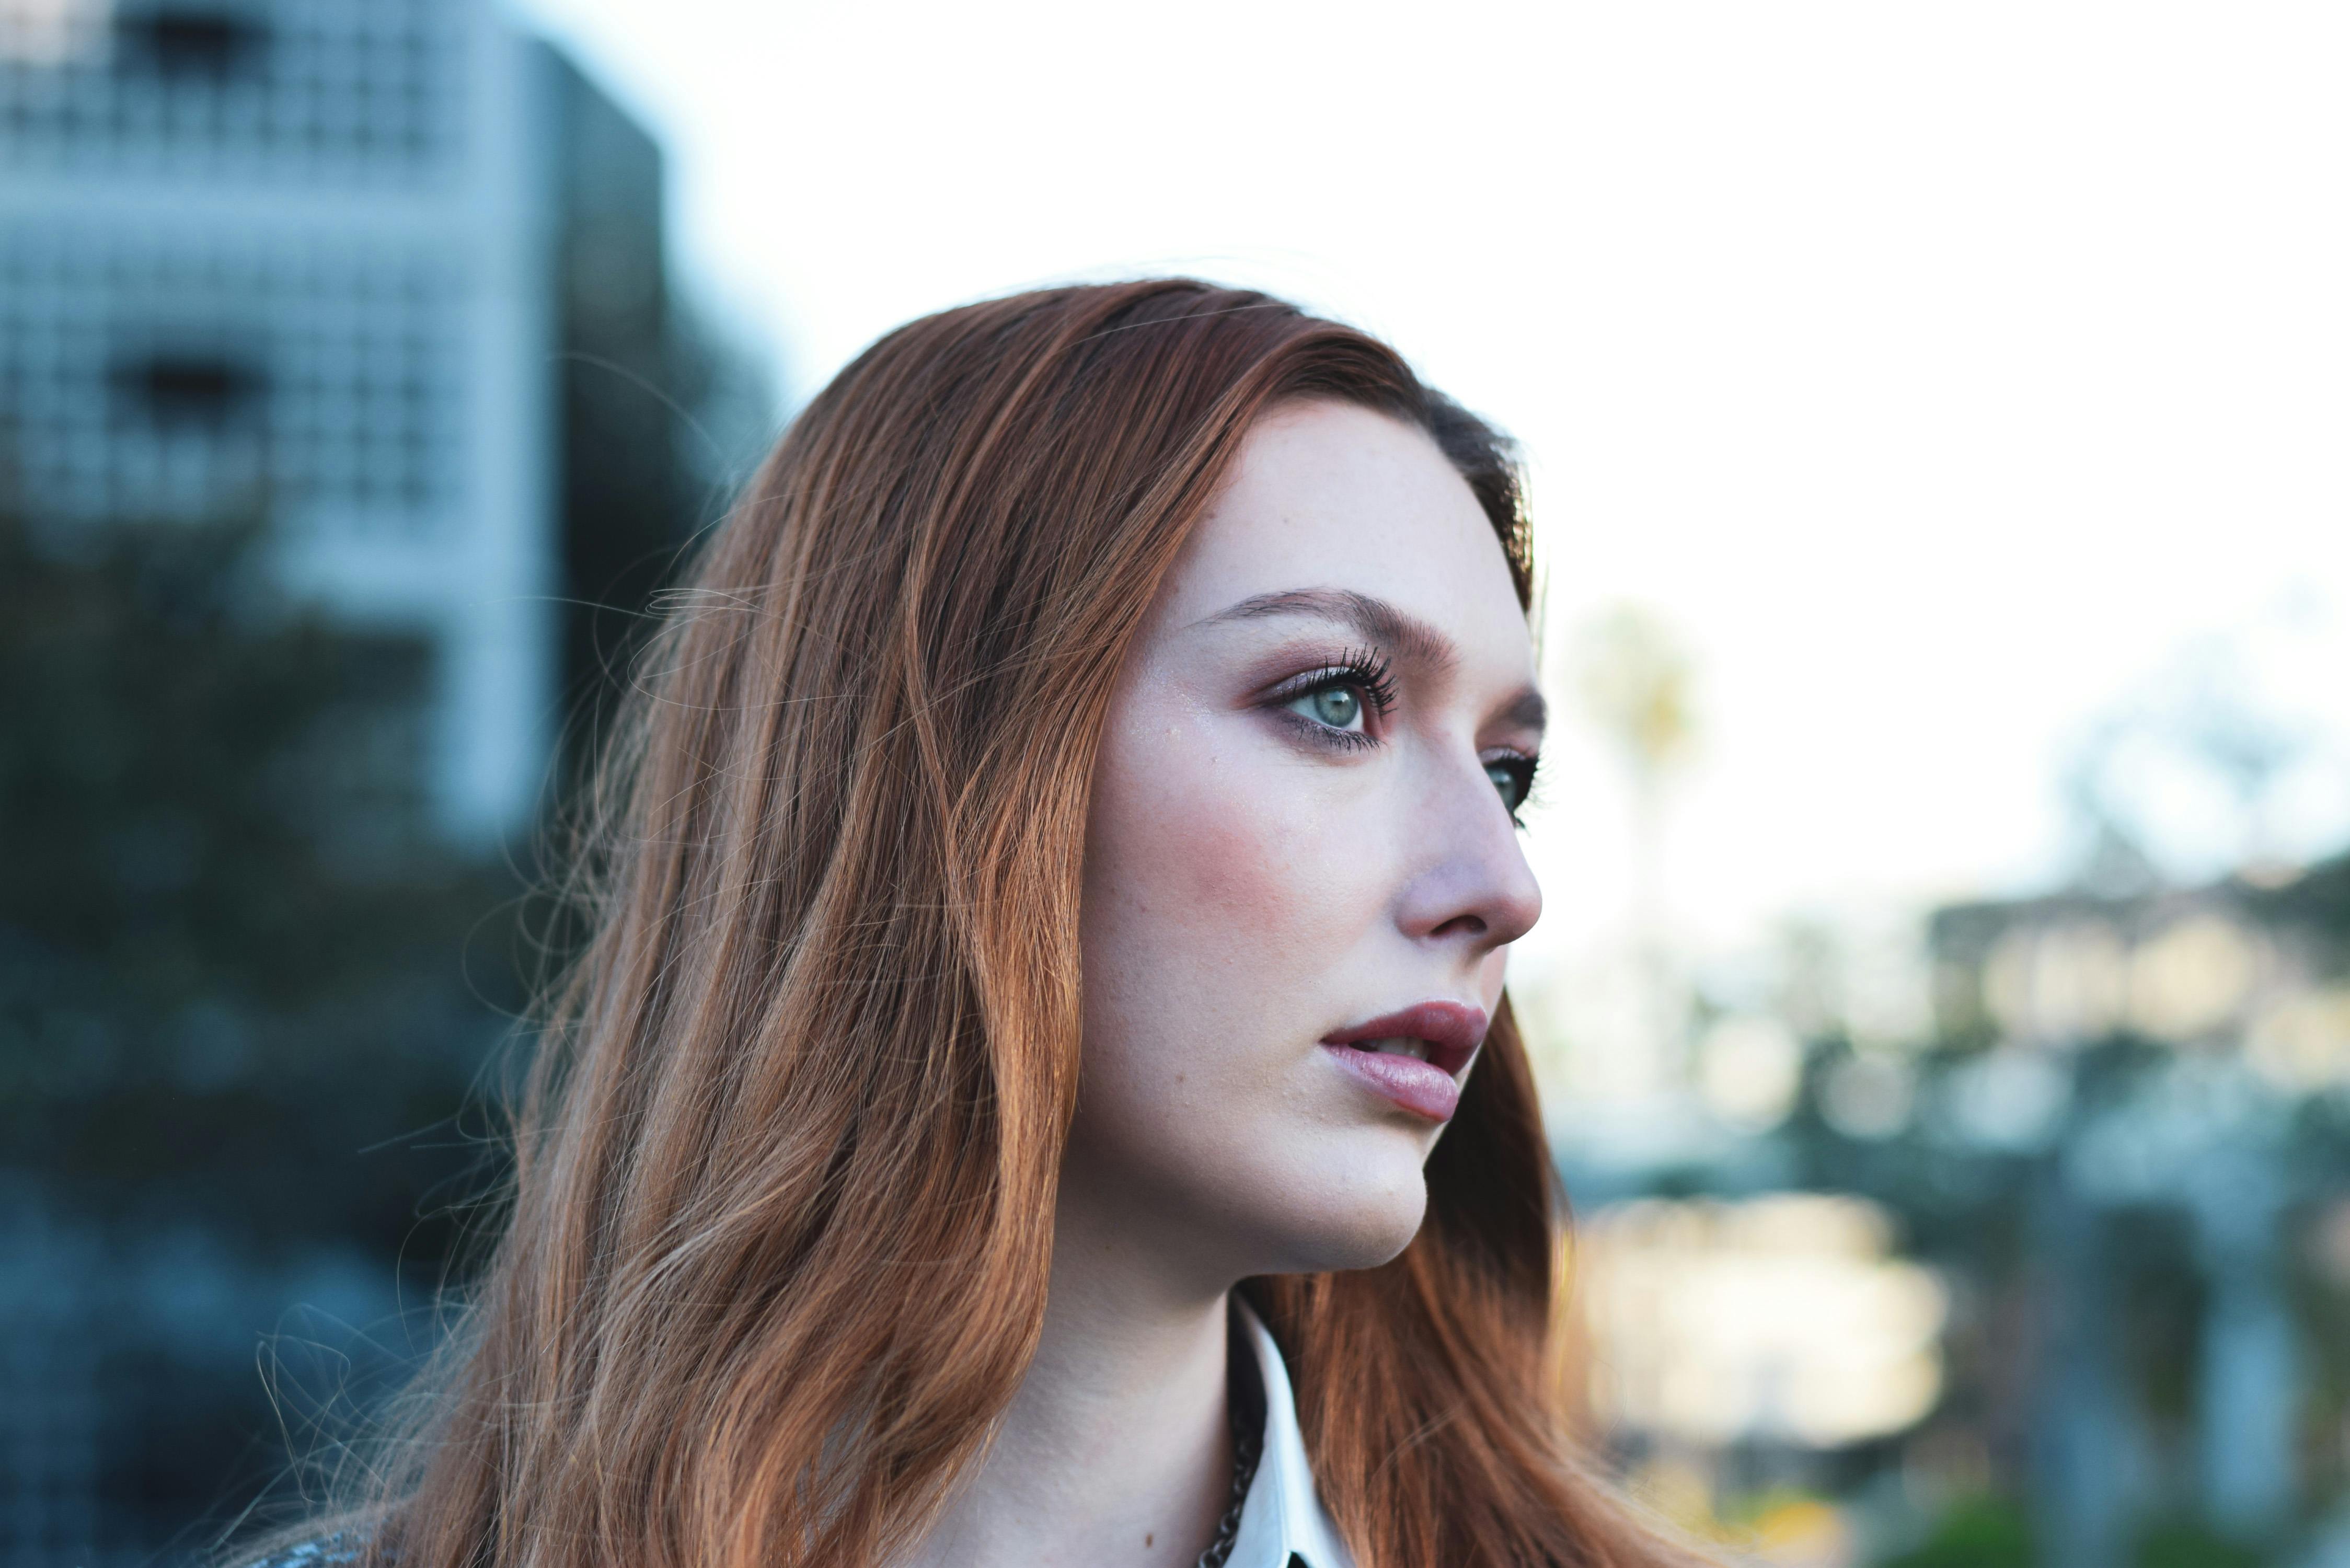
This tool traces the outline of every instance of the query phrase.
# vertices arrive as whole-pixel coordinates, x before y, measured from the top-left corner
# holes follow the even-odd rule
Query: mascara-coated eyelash
[[[1348,652],[1328,665],[1299,674],[1281,683],[1269,695],[1270,701],[1282,705],[1330,689],[1351,688],[1360,692],[1369,711],[1384,716],[1393,709],[1398,692],[1388,659],[1367,649]]]
[[[1384,715],[1396,705],[1396,685],[1385,660],[1373,653],[1348,653],[1336,663],[1290,678],[1274,689],[1268,707],[1308,742],[1339,750],[1357,750],[1380,742],[1366,729],[1353,729],[1367,711]],[[1325,696],[1337,697],[1344,717],[1332,717],[1325,712],[1296,712],[1299,703],[1313,703],[1319,709]]]

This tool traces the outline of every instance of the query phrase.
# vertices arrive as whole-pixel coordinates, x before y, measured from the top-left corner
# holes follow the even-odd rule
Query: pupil
[[[1511,770],[1503,766],[1493,765],[1487,768],[1488,774],[1508,808],[1514,811],[1519,804],[1517,797],[1517,779]]]
[[[1343,688],[1335,688],[1315,694],[1315,704],[1318,718],[1334,727],[1343,728],[1353,722],[1358,711],[1358,701],[1353,692]]]

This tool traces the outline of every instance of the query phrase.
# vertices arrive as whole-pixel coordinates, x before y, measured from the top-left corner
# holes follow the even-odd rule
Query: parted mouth
[[[1490,1023],[1483,1008],[1449,1000],[1426,1001],[1335,1032],[1324,1037],[1321,1044],[1348,1047],[1373,1054],[1397,1055],[1429,1064],[1448,1075],[1458,1074],[1472,1058]]]

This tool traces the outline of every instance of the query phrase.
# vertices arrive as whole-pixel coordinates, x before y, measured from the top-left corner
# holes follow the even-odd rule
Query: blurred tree
[[[1886,1560],[1880,1568],[2032,1568],[2037,1562],[2026,1517],[2014,1504],[1993,1496],[1960,1500],[1943,1512],[1924,1542],[1908,1551]]]
[[[412,1227],[420,1192],[455,1167],[453,1155],[359,1160],[359,1149],[449,1121],[521,991],[495,932],[511,936],[514,877],[441,853],[382,790],[353,798],[351,757],[373,724],[403,722],[399,675],[415,661],[397,640],[352,636],[279,601],[269,587],[260,526],[88,528],[49,538],[0,515],[0,1141],[5,1165],[35,1174],[97,1220],[168,1210],[268,1246],[335,1238],[389,1252]]]
[[[2136,1568],[2263,1568],[2276,1560],[2272,1552],[2226,1539],[2194,1519],[2163,1521],[2143,1532],[2135,1554]]]
[[[1596,618],[1582,633],[1576,684],[1587,713],[1620,752],[1643,794],[1659,789],[1674,767],[1685,760],[1694,735],[1692,661],[1671,631],[1650,612],[1631,604],[1615,607]]]
[[[1695,732],[1693,711],[1694,663],[1672,631],[1650,611],[1628,603],[1609,608],[1582,628],[1578,639],[1574,679],[1586,715],[1612,744],[1628,771],[1632,790],[1633,888],[1630,926],[1640,972],[1643,1048],[1669,1079],[1683,1078],[1692,1002],[1686,985],[1676,972],[1665,927],[1662,852],[1666,791],[1672,774],[1689,757]]]
[[[269,586],[265,530],[255,524],[36,531],[0,508],[0,1189],[28,1220],[0,1213],[0,1273],[74,1337],[76,1374],[50,1354],[36,1321],[0,1397],[36,1409],[88,1409],[97,1433],[93,1487],[103,1546],[139,1554],[196,1534],[286,1469],[280,1423],[348,1397],[353,1379],[402,1362],[406,1336],[367,1341],[394,1304],[395,1260],[429,1287],[452,1251],[454,1203],[492,1180],[484,1142],[457,1129],[483,1062],[522,1002],[518,877],[436,848],[394,739],[416,727],[417,648],[337,628],[284,602]],[[255,1366],[321,1334],[323,1377],[263,1379]],[[286,1314],[324,1285],[347,1320]],[[11,1440],[46,1441],[34,1417]]]

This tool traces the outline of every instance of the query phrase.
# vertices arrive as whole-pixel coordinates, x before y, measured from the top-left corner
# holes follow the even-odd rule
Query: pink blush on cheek
[[[1147,839],[1139,837],[1122,858],[1137,885],[1164,889],[1167,900],[1152,899],[1159,919],[1179,929],[1194,961],[1207,959],[1275,983],[1285,974],[1289,987],[1332,968],[1385,902],[1359,882],[1363,857],[1333,854],[1346,837],[1279,769],[1209,768],[1161,793]]]
[[[1329,1104],[1317,1038],[1379,998],[1338,992],[1336,976],[1361,972],[1363,948],[1391,904],[1380,884],[1382,857],[1366,836],[1359,794],[1315,762],[1298,759],[1258,716],[1196,702],[1147,680],[1134,697],[1142,712],[1107,733],[1091,822],[1085,912],[1090,1048],[1104,1054],[1089,1070],[1129,1075],[1154,1095],[1221,1097],[1227,1120],[1238,1097],[1271,1115],[1319,1116]],[[1289,1099],[1315,1079],[1324,1083],[1323,1096]]]

